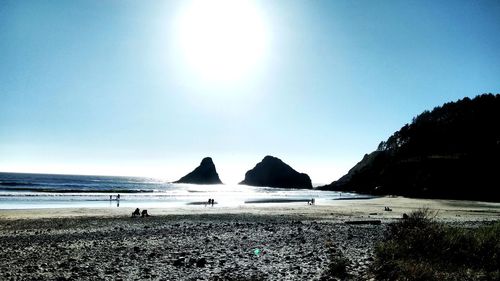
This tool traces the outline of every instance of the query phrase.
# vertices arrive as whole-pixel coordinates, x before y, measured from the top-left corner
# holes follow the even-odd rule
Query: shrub
[[[350,263],[349,259],[347,259],[341,251],[337,251],[334,249],[330,249],[330,261],[327,269],[325,273],[324,271],[324,276],[329,278],[330,277],[334,277],[344,279],[348,276],[347,267]]]
[[[391,225],[384,241],[377,246],[375,251],[376,259],[372,269],[379,280],[500,280],[500,223],[473,229],[461,227],[452,227],[435,221],[432,213],[427,210],[420,210],[411,214],[405,219]]]

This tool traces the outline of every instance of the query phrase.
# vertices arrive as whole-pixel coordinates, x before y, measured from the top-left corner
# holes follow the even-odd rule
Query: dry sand
[[[472,226],[500,220],[500,204],[494,203],[442,200],[427,200],[385,197],[365,200],[341,200],[310,206],[304,203],[270,204],[255,204],[229,208],[194,206],[171,209],[149,209],[150,218],[130,218],[131,208],[85,209],[0,210],[0,280],[331,280],[326,273],[331,257],[341,251],[349,260],[350,280],[368,280],[372,278],[368,269],[373,260],[373,247],[382,238],[388,222],[399,219],[402,214],[424,207],[438,212],[437,219],[454,224]],[[344,222],[361,220],[381,220],[381,225],[349,225]],[[384,211],[385,206],[392,208],[392,212]]]
[[[282,215],[296,216],[308,218],[331,220],[348,219],[372,218],[387,220],[401,218],[402,214],[423,208],[427,208],[437,213],[437,219],[447,221],[496,220],[500,218],[500,203],[456,200],[414,199],[402,197],[381,197],[377,198],[356,200],[333,200],[321,202],[313,206],[302,203],[247,204],[234,207],[206,207],[202,205],[188,205],[178,208],[148,208],[148,212],[153,216],[173,215],[224,214]],[[0,210],[0,220],[47,218],[88,217],[128,217],[134,209],[130,208],[104,208],[100,209],[80,208],[55,208],[53,209]],[[383,210],[386,206],[392,209],[391,213]]]

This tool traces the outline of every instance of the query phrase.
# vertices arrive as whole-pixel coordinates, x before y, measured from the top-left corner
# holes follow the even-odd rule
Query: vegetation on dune
[[[376,258],[373,267],[373,271],[378,280],[500,280],[500,223],[478,228],[471,228],[453,227],[434,221],[432,213],[426,210],[420,210],[409,215],[409,217],[391,225],[385,240],[376,247]]]

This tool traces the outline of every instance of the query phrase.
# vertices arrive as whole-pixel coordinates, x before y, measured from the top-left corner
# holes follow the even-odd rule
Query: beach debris
[[[365,224],[374,225],[380,225],[381,223],[381,221],[379,220],[356,220],[354,221],[345,221],[346,224],[353,225],[361,225]]]
[[[173,263],[174,266],[178,267],[184,265],[184,261],[185,259],[184,257],[180,257],[176,259]]]

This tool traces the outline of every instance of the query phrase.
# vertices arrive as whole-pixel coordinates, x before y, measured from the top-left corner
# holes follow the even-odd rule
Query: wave
[[[164,190],[171,187],[169,183],[158,179],[150,178],[128,177],[92,176],[70,175],[34,174],[4,173],[0,172],[0,190],[17,191],[23,191],[60,192],[64,193],[75,192],[93,192],[106,193],[110,192],[131,193],[153,192],[156,190]]]
[[[0,183],[0,191],[16,191],[35,192],[58,193],[150,193],[157,192],[160,190],[150,189],[134,189],[126,188],[128,189],[122,188],[106,188],[94,189],[87,186],[82,186],[86,189],[65,189],[43,188],[21,187],[26,185],[20,185],[20,187],[12,188],[2,188]],[[45,186],[43,185],[37,185],[40,186]]]
[[[65,183],[49,182],[51,183],[43,182],[37,182],[39,183],[31,182],[16,182],[18,181],[6,182],[2,181],[1,183],[0,181],[0,187],[3,186],[42,186],[58,188],[59,187],[72,187],[76,188],[80,187],[81,188],[96,187],[103,186],[102,184],[84,183],[83,184],[79,183]]]
[[[27,182],[9,182],[1,181],[0,184],[0,186],[38,186],[43,185],[43,184]]]
[[[42,186],[65,187],[95,187],[109,185],[113,186],[122,185],[152,185],[156,186],[158,185],[162,185],[162,183],[144,182],[138,182],[140,183],[132,182],[119,182],[97,183],[73,183],[65,182],[61,183],[55,182],[35,182],[13,181],[0,181],[0,186]]]

